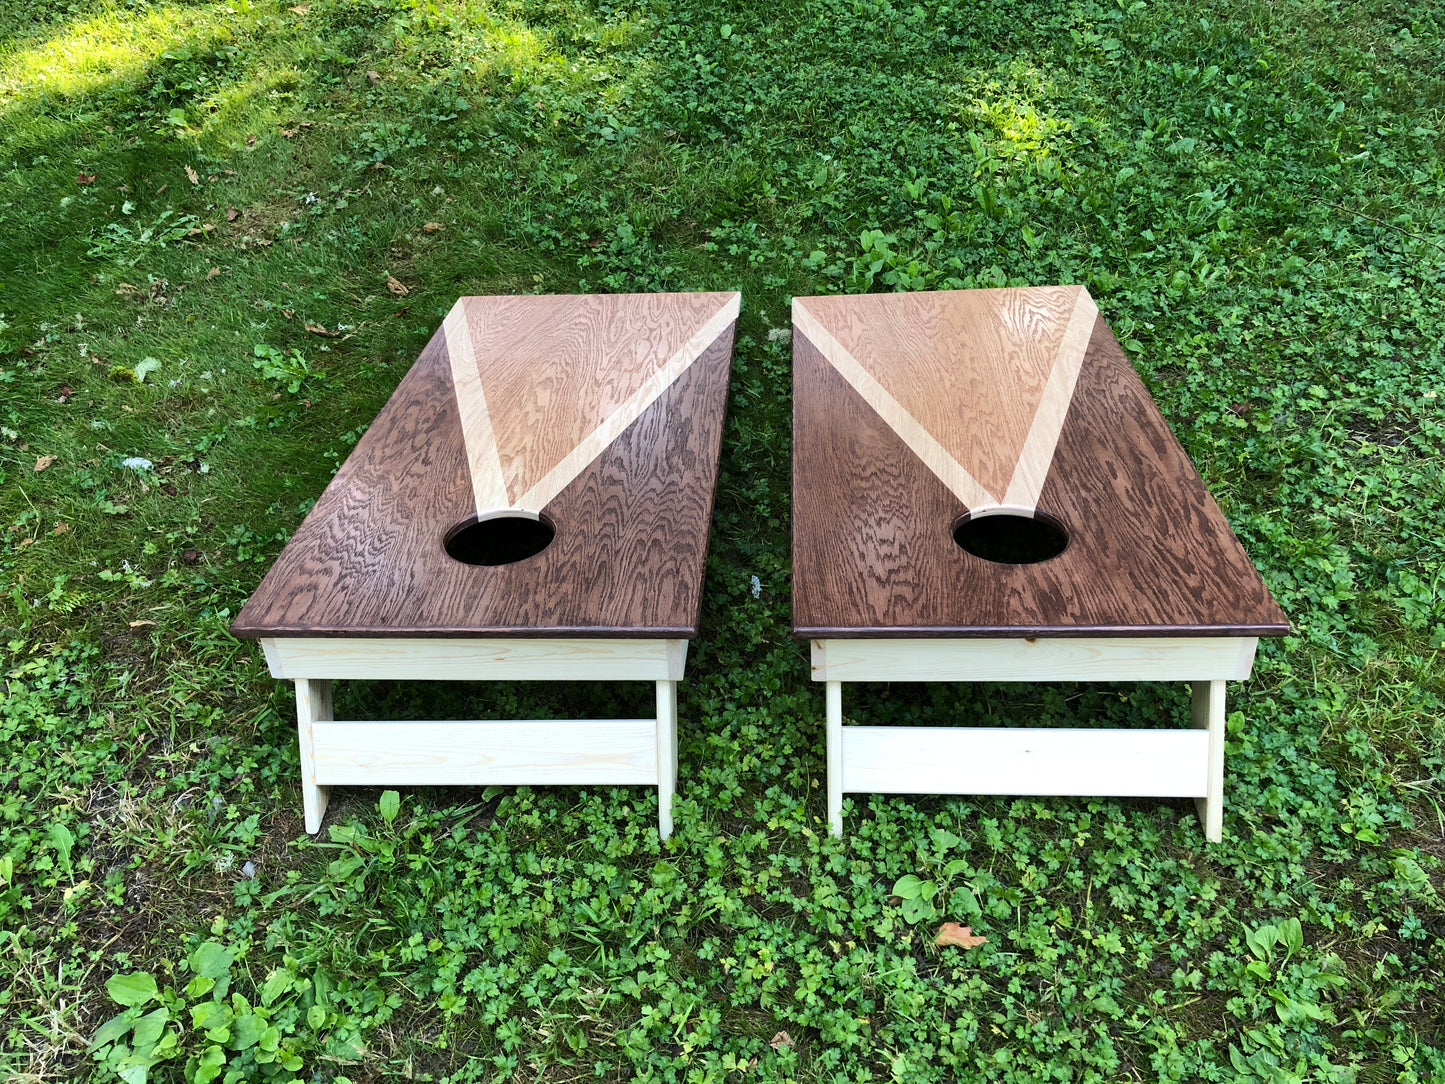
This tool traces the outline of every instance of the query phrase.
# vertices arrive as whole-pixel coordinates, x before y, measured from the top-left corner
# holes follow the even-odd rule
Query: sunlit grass
[[[0,105],[7,99],[34,98],[49,95],[62,99],[77,98],[140,76],[169,50],[180,48],[203,37],[209,42],[227,40],[238,18],[228,13],[226,5],[218,3],[207,9],[173,4],[142,11],[109,11],[63,28],[60,33],[40,43],[21,42],[17,47],[0,47]]]

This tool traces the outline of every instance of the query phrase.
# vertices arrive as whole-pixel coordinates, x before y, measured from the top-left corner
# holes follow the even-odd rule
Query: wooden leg
[[[826,717],[827,805],[828,826],[832,835],[841,838],[843,831],[842,807],[843,762],[842,682],[828,680],[825,684]]]
[[[669,838],[673,829],[672,805],[676,787],[677,765],[677,681],[659,679],[656,683],[657,707],[657,750],[659,809],[659,833],[662,840]]]
[[[1222,842],[1223,782],[1225,723],[1225,680],[1192,681],[1192,723],[1195,728],[1207,730],[1209,735],[1207,785],[1206,796],[1196,798],[1196,807],[1204,828],[1206,840],[1212,842]]]
[[[315,754],[313,727],[314,723],[330,721],[334,718],[330,679],[296,679],[295,686],[297,707],[303,805],[306,832],[310,834],[319,832],[328,801],[329,788],[316,785]]]

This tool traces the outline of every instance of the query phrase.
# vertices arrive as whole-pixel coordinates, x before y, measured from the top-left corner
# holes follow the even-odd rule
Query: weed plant
[[[1445,8],[1437,1],[797,0],[789,5],[684,0],[0,0],[0,644],[0,1068],[12,1081],[732,1080],[1414,1082],[1445,1080],[1442,684],[1445,547]],[[1186,801],[856,797],[842,842],[824,833],[822,697],[789,630],[789,298],[795,294],[1061,283],[1086,283],[1292,622],[1293,636],[1262,645],[1253,680],[1231,687],[1225,843],[1208,846]],[[225,628],[458,294],[742,289],[744,295],[702,627],[682,690],[678,832],[660,845],[651,788],[336,789],[322,836],[302,833],[292,694]],[[1123,685],[861,687],[853,717],[899,725],[1162,726],[1187,715],[1182,687]],[[337,689],[350,718],[605,716],[648,712],[646,688],[351,683]],[[935,948],[942,921],[967,923],[983,945]]]

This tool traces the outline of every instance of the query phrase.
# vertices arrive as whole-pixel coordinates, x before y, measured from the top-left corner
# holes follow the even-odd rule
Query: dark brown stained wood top
[[[453,560],[443,549],[447,531],[478,513],[473,463],[467,448],[446,330],[439,330],[323,494],[231,627],[237,636],[618,636],[687,637],[695,636],[729,376],[733,326],[731,319],[634,419],[630,420],[537,511],[557,529],[554,540],[541,553],[513,564],[477,567]],[[693,321],[692,332],[702,327],[719,305],[714,302]],[[676,352],[678,335],[672,334],[665,348]]]
[[[795,634],[810,637],[1160,635],[1283,635],[1289,625],[1102,318],[1096,316],[1035,508],[1064,522],[1071,542],[1060,556],[1032,565],[999,564],[968,554],[953,541],[952,529],[968,507],[796,325],[794,330],[793,615]]]

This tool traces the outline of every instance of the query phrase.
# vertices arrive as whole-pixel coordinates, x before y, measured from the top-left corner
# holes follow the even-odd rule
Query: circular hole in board
[[[452,529],[444,539],[444,548],[449,556],[460,562],[476,566],[496,566],[510,564],[530,558],[544,551],[555,536],[555,529],[549,521],[522,515],[503,515],[479,521],[473,516]]]
[[[1069,533],[1061,521],[1037,510],[1032,516],[1023,513],[989,511],[982,514],[968,514],[955,524],[953,531],[954,541],[965,551],[984,560],[1004,564],[1030,564],[1046,561],[1060,555],[1069,544]]]

